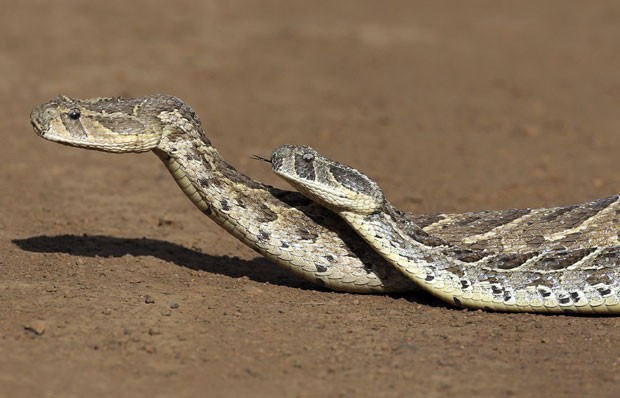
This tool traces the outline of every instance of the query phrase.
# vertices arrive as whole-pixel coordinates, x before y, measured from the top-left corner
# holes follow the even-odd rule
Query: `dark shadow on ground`
[[[43,235],[22,239],[15,239],[11,241],[25,251],[41,253],[64,253],[77,256],[92,257],[121,257],[126,255],[139,256],[152,256],[160,259],[186,268],[224,275],[233,278],[247,277],[252,280],[257,282],[308,290],[331,291],[307,281],[278,266],[265,258],[260,257],[250,260],[227,256],[214,256],[167,241],[147,238],[122,238],[98,235],[67,235],[47,236]],[[395,298],[404,298],[411,302],[436,307],[451,307],[427,293],[421,291],[389,294]]]
[[[55,236],[38,236],[22,239],[16,239],[11,241],[24,251],[43,253],[65,253],[77,256],[94,257],[121,257],[126,255],[139,256],[151,256],[188,268],[236,278],[245,276],[254,281],[263,283],[267,282],[271,284],[304,289],[325,290],[279,267],[269,260],[259,257],[249,260],[226,256],[214,256],[167,241],[147,238],[121,238],[108,236],[92,235],[79,236],[75,235],[59,235]]]

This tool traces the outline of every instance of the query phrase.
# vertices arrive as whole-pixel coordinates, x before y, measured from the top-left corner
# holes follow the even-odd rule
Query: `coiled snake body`
[[[451,303],[474,308],[538,312],[620,312],[618,219],[620,211],[620,198],[616,196],[585,204],[551,209],[532,209],[412,216],[398,211],[386,202],[376,184],[358,172],[326,161],[324,169],[314,159],[325,159],[312,151],[313,162],[296,163],[302,168],[311,165],[315,177],[327,170],[339,185],[361,194],[367,202],[357,211],[345,211],[345,218],[380,255],[330,211],[295,192],[285,191],[261,184],[238,172],[222,158],[203,132],[200,121],[187,105],[175,97],[156,95],[139,98],[100,98],[81,100],[60,96],[32,110],[31,121],[40,137],[66,145],[117,153],[153,151],[165,164],[183,191],[198,208],[226,230],[264,256],[306,278],[332,289],[354,292],[387,292],[411,290],[418,286]],[[333,209],[332,204],[310,194],[315,199]],[[300,191],[308,194],[301,181]]]

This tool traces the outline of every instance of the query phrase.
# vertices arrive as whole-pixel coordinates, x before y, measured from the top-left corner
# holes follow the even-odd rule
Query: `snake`
[[[327,158],[308,146],[283,145],[274,150],[269,161],[274,172],[310,199],[330,209],[344,220],[374,249],[418,286],[445,302],[472,309],[529,312],[620,313],[620,247],[617,227],[620,210],[618,195],[589,205],[605,209],[580,224],[595,223],[598,219],[608,217],[612,222],[602,239],[604,243],[593,247],[591,242],[581,240],[580,247],[569,249],[562,245],[539,246],[535,251],[517,250],[510,252],[478,248],[464,253],[460,247],[428,234],[411,220],[399,214],[376,182],[356,169]],[[543,240],[556,242],[580,229],[564,227],[561,231],[549,231],[547,226],[540,226]],[[548,220],[550,215],[569,210],[569,208],[550,210],[543,209],[524,211],[519,222],[523,224],[523,217],[543,214]],[[470,242],[476,238],[470,235]]]
[[[400,254],[409,255],[410,248],[419,244],[443,265],[445,256],[460,263],[447,266],[424,265],[424,283],[403,269],[392,256],[376,250],[376,243],[334,213],[334,209],[306,193],[281,189],[258,182],[237,170],[222,157],[206,135],[199,118],[189,105],[174,96],[156,94],[137,98],[115,97],[76,99],[61,95],[33,108],[30,117],[35,133],[46,140],[69,146],[112,153],[137,153],[151,151],[161,160],[183,192],[198,209],[225,230],[258,253],[307,280],[329,289],[357,293],[386,293],[425,290],[445,301],[461,307],[538,312],[618,312],[618,275],[612,264],[618,263],[618,214],[620,210],[620,197],[614,196],[583,204],[545,209],[513,209],[452,214],[413,214],[402,212],[384,202],[386,212],[374,212],[384,218],[383,223],[404,237]],[[529,280],[561,266],[568,269],[578,265],[578,272],[558,270],[557,276],[570,276],[572,281],[557,286]],[[519,275],[517,264],[532,270],[526,278],[520,277],[518,289],[510,279],[497,279],[498,266],[509,276]],[[437,290],[438,285],[458,277],[461,287],[458,294],[447,293],[450,288]],[[525,300],[519,295],[522,289],[541,291],[543,306],[530,296]],[[464,283],[470,283],[476,291],[489,284],[481,299],[468,299],[470,292]],[[581,267],[581,263],[589,262],[599,258],[598,267]],[[502,305],[498,304],[497,289],[502,289]],[[492,275],[472,274],[486,271],[488,267]],[[438,279],[433,288],[427,279]],[[339,181],[346,186],[347,178]],[[360,188],[374,185],[369,182]]]

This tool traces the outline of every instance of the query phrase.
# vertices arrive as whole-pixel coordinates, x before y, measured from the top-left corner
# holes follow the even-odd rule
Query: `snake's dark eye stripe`
[[[81,117],[81,113],[79,109],[77,108],[72,108],[68,113],[68,117],[73,120],[76,120],[80,118]]]

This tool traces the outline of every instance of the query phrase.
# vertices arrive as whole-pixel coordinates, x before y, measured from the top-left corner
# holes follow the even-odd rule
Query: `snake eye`
[[[80,118],[81,117],[81,113],[79,109],[77,108],[72,108],[68,113],[68,117],[73,120],[76,120]]]
[[[314,160],[315,158],[315,156],[311,153],[305,153],[302,155],[302,159],[307,162],[310,162]]]

